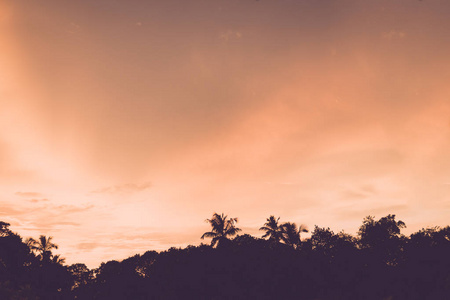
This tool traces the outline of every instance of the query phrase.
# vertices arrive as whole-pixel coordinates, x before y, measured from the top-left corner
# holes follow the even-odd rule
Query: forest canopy
[[[10,224],[0,221],[0,299],[233,299],[450,299],[450,227],[435,227],[423,229],[408,236],[401,233],[407,225],[392,214],[379,219],[369,216],[364,219],[356,236],[341,232],[336,233],[329,228],[315,226],[309,238],[302,238],[301,234],[308,231],[306,226],[288,222],[280,222],[280,218],[271,215],[261,227],[262,238],[240,233],[238,219],[215,213],[207,222],[211,225],[211,230],[202,235],[201,239],[207,239],[210,243],[158,252],[149,250],[143,254],[137,254],[121,261],[114,260],[102,263],[97,269],[89,269],[83,262],[66,266],[64,258],[52,253],[58,244],[50,237],[41,235],[38,239],[25,239],[10,229]]]

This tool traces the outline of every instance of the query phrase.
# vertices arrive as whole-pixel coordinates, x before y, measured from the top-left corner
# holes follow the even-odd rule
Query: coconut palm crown
[[[26,243],[30,248],[31,250],[36,252],[39,253],[40,260],[43,262],[50,262],[52,257],[52,249],[58,249],[58,246],[52,242],[52,237],[47,237],[43,235],[41,235],[38,240],[32,239],[34,238],[29,238],[26,242]]]
[[[297,229],[297,225],[295,223],[287,222],[281,225],[282,231],[282,239],[284,243],[296,249],[300,246],[301,242],[301,233],[304,232],[308,232],[308,230],[306,226],[302,224]]]
[[[280,242],[281,241],[283,232],[282,233],[282,228],[278,223],[280,218],[275,218],[272,214],[267,220],[263,227],[262,226],[259,230],[265,231],[265,234],[261,237],[266,239],[268,236],[270,241]]]
[[[226,241],[230,239],[228,238],[237,234],[241,229],[237,228],[234,224],[238,222],[238,218],[230,218],[222,213],[221,215],[214,213],[212,218],[205,220],[212,226],[212,230],[204,233],[201,237],[201,239],[208,238],[212,238],[211,243],[213,247],[217,244],[217,248]]]

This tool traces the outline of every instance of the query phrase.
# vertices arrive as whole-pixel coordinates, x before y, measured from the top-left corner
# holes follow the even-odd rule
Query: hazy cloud
[[[356,209],[350,206],[343,207],[343,208],[335,211],[336,215],[341,219],[356,219],[360,218],[361,220],[365,217],[369,215],[375,216],[379,218],[384,216],[388,214],[394,214],[399,215],[399,213],[403,213],[408,210],[408,206],[405,204],[399,204],[397,205],[383,206],[371,208],[362,208]]]
[[[117,185],[109,187],[102,188],[97,190],[91,191],[91,193],[96,194],[105,194],[126,193],[131,193],[143,191],[148,189],[152,186],[151,182],[145,182],[147,183],[140,184],[136,184],[130,183],[121,185]]]
[[[244,35],[240,32],[238,31],[228,30],[226,31],[221,33],[219,37],[220,37],[220,39],[227,42],[227,41],[234,40],[238,40],[242,38],[243,36]]]
[[[51,207],[53,209],[58,212],[68,214],[73,213],[84,212],[93,208],[94,206],[93,204],[89,205],[85,204],[87,205],[80,206],[70,205],[59,205]]]
[[[393,40],[394,39],[404,39],[402,38],[406,37],[406,33],[402,31],[390,30],[392,31],[382,33],[382,35],[381,35],[383,39]]]
[[[103,243],[97,242],[85,242],[77,244],[77,249],[82,250],[89,250],[87,251],[94,249],[98,247],[103,246]]]
[[[43,199],[34,199],[26,200],[32,203],[35,203],[48,202],[49,200],[45,198]]]
[[[20,216],[28,215],[35,212],[39,210],[38,208],[30,209],[29,208],[16,206],[7,202],[1,202],[0,205],[0,216],[6,217],[10,217],[14,218]]]
[[[159,230],[154,231],[150,229],[142,230],[135,230],[136,233],[124,232],[112,234],[100,234],[96,236],[96,240],[87,240],[76,244],[76,249],[87,251],[93,251],[97,249],[108,252],[117,250],[117,245],[121,245],[121,252],[125,253],[124,257],[130,256],[140,252],[144,252],[148,250],[154,250],[161,251],[169,249],[171,247],[177,247],[186,246],[189,241],[197,240],[200,242],[200,237],[203,232],[196,227],[194,231],[189,233],[172,231],[163,232]],[[119,257],[112,256],[111,258],[118,259]],[[101,242],[96,241],[101,240]]]
[[[58,226],[81,226],[80,222],[70,219],[75,217],[72,215],[79,213],[84,213],[93,208],[95,205],[84,205],[80,206],[72,205],[56,205],[45,199],[32,199],[30,200],[34,205],[30,206],[23,203],[0,202],[0,216],[13,220],[17,223],[22,230],[49,230]]]
[[[51,220],[45,221],[47,220],[41,220],[41,221],[33,223],[30,224],[35,225],[35,230],[37,230],[47,228],[51,229],[52,228],[62,226],[73,226],[78,227],[82,225],[81,223],[77,222],[66,221],[56,220]]]
[[[28,198],[33,197],[41,197],[42,195],[41,193],[35,192],[16,192],[15,195],[22,197]]]
[[[3,183],[12,183],[1,199],[16,198],[8,202],[0,201],[0,215],[25,229],[61,234],[55,242],[92,249],[88,257],[78,252],[78,257],[99,261],[133,253],[137,249],[162,248],[185,243],[198,243],[203,230],[190,235],[186,224],[202,224],[212,211],[225,212],[240,218],[239,226],[255,233],[269,215],[274,214],[286,220],[354,230],[366,214],[409,213],[418,224],[448,219],[448,187],[450,163],[448,156],[449,125],[450,27],[450,1],[338,1],[206,1],[202,0],[146,1],[103,1],[93,10],[91,1],[40,1],[8,0],[8,22],[0,22],[0,64],[7,80],[0,85],[0,177]],[[158,185],[147,193],[151,187],[148,178],[158,178]],[[0,1],[0,20],[4,18],[5,4]],[[175,223],[179,231],[163,232]],[[96,202],[83,205],[83,197]]]
[[[342,192],[342,198],[344,201],[347,200],[361,200],[377,195],[377,191],[375,187],[371,185],[364,185],[366,186],[362,186],[357,189],[349,189]]]

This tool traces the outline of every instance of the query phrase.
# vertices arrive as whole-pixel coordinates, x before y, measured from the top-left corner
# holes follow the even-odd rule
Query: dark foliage
[[[83,264],[65,266],[56,260],[50,250],[42,249],[36,253],[20,237],[9,230],[9,224],[0,222],[0,299],[317,299],[450,299],[450,227],[424,229],[407,237],[400,233],[405,223],[396,220],[394,215],[389,215],[378,220],[370,216],[364,219],[356,238],[343,232],[335,233],[329,228],[315,227],[309,239],[302,240],[298,234],[303,230],[292,223],[278,224],[278,219],[271,216],[261,229],[265,231],[267,240],[244,234],[229,238],[233,234],[223,234],[234,227],[235,220],[227,227],[227,216],[218,215],[221,225],[211,231],[220,247],[215,248],[211,245],[189,246],[183,249],[173,248],[159,253],[151,251],[120,261],[103,262],[98,269],[90,270]]]
[[[71,295],[70,289],[73,285],[73,281],[72,276],[65,266],[52,259],[54,257],[50,250],[57,245],[54,245],[49,248],[42,249],[41,255],[36,256],[32,251],[37,249],[30,238],[25,244],[20,236],[10,231],[8,223],[0,222],[0,299],[60,299],[70,299]],[[40,236],[48,242],[52,239]]]

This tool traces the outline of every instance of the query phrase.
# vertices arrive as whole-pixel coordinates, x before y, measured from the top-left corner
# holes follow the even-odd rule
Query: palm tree
[[[65,262],[65,258],[63,258],[59,255],[54,255],[51,260],[52,263],[57,264],[63,265]]]
[[[52,257],[52,249],[58,249],[58,246],[52,242],[52,237],[47,237],[43,235],[41,235],[38,240],[36,240],[32,238],[30,238],[26,240],[26,244],[30,247],[31,250],[39,253],[40,260],[43,262],[50,262]]]
[[[211,245],[214,247],[217,243],[217,248],[226,241],[230,239],[227,237],[236,235],[241,229],[237,228],[234,224],[238,222],[238,218],[229,218],[222,213],[221,215],[214,213],[212,218],[206,220],[212,227],[212,231],[204,233],[201,237],[201,239],[208,238],[212,238]]]
[[[300,246],[301,242],[301,233],[304,232],[308,232],[308,230],[306,226],[302,224],[297,229],[297,225],[294,223],[287,222],[281,225],[282,233],[282,239],[284,242],[286,244],[293,247],[295,249],[296,249]]]
[[[278,225],[280,224],[278,222],[280,218],[275,219],[275,218],[272,214],[267,220],[267,221],[264,225],[264,226],[259,229],[265,231],[265,234],[261,237],[264,238],[269,237],[270,242],[271,241],[279,242],[282,238],[282,227]]]

